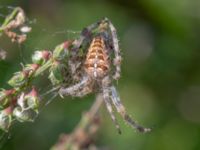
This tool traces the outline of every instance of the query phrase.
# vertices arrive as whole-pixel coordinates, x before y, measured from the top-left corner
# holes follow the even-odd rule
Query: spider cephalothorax
[[[75,79],[79,82],[68,87],[61,87],[58,93],[62,96],[66,96],[68,95],[82,97],[90,93],[95,93],[97,92],[102,94],[105,104],[109,113],[119,132],[121,134],[120,128],[116,119],[113,112],[112,105],[116,108],[117,112],[123,117],[126,122],[134,128],[141,132],[147,132],[151,130],[150,128],[145,128],[136,123],[127,113],[124,106],[121,102],[120,98],[117,93],[117,91],[113,83],[113,79],[115,80],[119,79],[120,75],[121,67],[120,68],[121,62],[121,58],[116,31],[112,23],[106,18],[96,23],[91,25],[84,29],[82,33],[80,38],[74,41],[75,45],[72,49],[73,53],[71,59],[73,59],[69,65],[73,71],[73,75],[71,76],[76,76],[77,73],[80,73],[80,77]],[[86,51],[86,56],[83,56],[83,59],[75,59],[79,53],[80,49]],[[110,57],[112,52],[114,54],[114,58]],[[83,47],[86,45],[85,50]]]

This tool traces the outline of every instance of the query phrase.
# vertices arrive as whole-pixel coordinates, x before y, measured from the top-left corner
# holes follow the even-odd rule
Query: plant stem
[[[7,16],[0,28],[0,36],[1,34],[10,21],[13,20],[13,19],[19,11],[23,11],[22,10],[20,7],[16,7],[9,16]]]
[[[84,142],[84,140],[87,141],[86,139],[81,140],[79,138],[80,132],[81,134],[83,133],[88,135],[86,137],[92,138],[93,134],[95,134],[90,131],[90,127],[94,124],[93,122],[102,104],[103,100],[100,94],[97,96],[95,101],[88,112],[83,115],[80,121],[71,134],[65,139],[61,139],[62,141],[63,142],[58,141],[51,149],[52,150],[73,150],[77,148],[80,148],[81,144],[85,143]],[[78,139],[80,140],[76,140],[77,139]]]

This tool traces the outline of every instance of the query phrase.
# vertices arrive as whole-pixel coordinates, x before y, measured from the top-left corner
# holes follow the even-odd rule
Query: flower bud
[[[8,104],[8,99],[5,93],[5,91],[0,91],[0,107],[2,110],[3,106],[4,106]]]
[[[50,69],[50,74],[48,78],[50,79],[53,85],[55,85],[61,83],[63,80],[64,79],[63,76],[64,65],[62,64],[58,61],[54,61],[54,62]]]
[[[38,93],[34,87],[31,92],[26,95],[24,96],[26,97],[24,97],[27,102],[28,107],[32,109],[37,110],[39,107],[39,103],[40,99],[39,98]]]
[[[16,16],[16,21],[18,24],[19,25],[24,24],[25,20],[25,15],[23,10],[21,8]]]
[[[23,122],[33,122],[38,113],[32,109],[24,109],[20,107],[16,107],[13,112],[13,116],[15,116],[18,121]]]
[[[33,54],[32,59],[33,63],[37,64],[42,65],[48,60],[50,56],[50,52],[46,50],[42,51],[37,51]]]
[[[1,90],[0,93],[0,109],[3,108],[5,108],[9,103],[11,99],[11,97],[10,96],[16,91],[13,89],[9,90]]]
[[[28,72],[26,71],[23,71],[15,73],[13,77],[8,81],[8,84],[13,87],[20,87],[26,84],[28,80]]]
[[[35,88],[34,88],[31,90],[32,91],[27,94],[22,93],[19,98],[18,97],[17,104],[23,109],[35,109],[33,110],[38,111],[39,106],[39,102],[40,100],[37,92]]]
[[[72,42],[73,41],[67,41],[62,44],[57,46],[54,51],[53,54],[53,58],[56,60],[62,60],[68,56],[69,56],[69,49],[68,49],[70,46]]]
[[[23,91],[17,100],[17,103],[21,108],[26,109],[28,107],[26,102],[24,98],[25,94],[24,95]]]
[[[33,74],[39,67],[39,65],[37,64],[27,64],[24,69],[24,71],[28,72],[28,74],[29,76]]]
[[[1,111],[0,112],[0,128],[5,131],[9,131],[8,130],[12,123],[12,109],[13,108],[9,107]]]

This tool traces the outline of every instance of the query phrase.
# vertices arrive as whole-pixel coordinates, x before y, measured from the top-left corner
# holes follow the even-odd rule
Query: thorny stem
[[[77,146],[78,144],[78,148],[80,148],[79,146],[81,145],[83,141],[80,141],[80,143],[75,143],[77,142],[76,140],[78,137],[78,133],[80,133],[80,131],[84,132],[90,135],[87,136],[92,136],[88,131],[90,127],[91,125],[92,127],[92,123],[96,116],[102,104],[103,100],[102,96],[99,94],[97,96],[95,101],[88,112],[83,115],[80,121],[68,138],[64,139],[65,140],[61,139],[62,141],[63,142],[58,141],[51,149],[52,150],[73,150],[76,148],[73,146]]]

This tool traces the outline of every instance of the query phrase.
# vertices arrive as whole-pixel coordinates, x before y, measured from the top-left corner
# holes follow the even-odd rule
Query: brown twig
[[[96,133],[99,126],[99,118],[97,115],[98,112],[102,104],[103,100],[100,94],[96,97],[96,98],[95,102],[94,102],[89,111],[85,113],[82,117],[80,121],[76,127],[71,134],[64,134],[60,135],[60,137],[58,141],[51,149],[52,150],[74,150],[89,149],[90,146],[92,146],[92,142],[95,134]]]
[[[27,38],[26,32],[27,33],[31,31],[31,27],[25,25],[26,23],[26,17],[24,12],[22,8],[18,7],[16,7],[5,19],[3,23],[0,27],[0,36],[1,36],[3,32],[6,35],[10,38],[12,42],[16,42],[20,44],[24,42]],[[17,33],[15,30],[17,29],[21,32]]]

